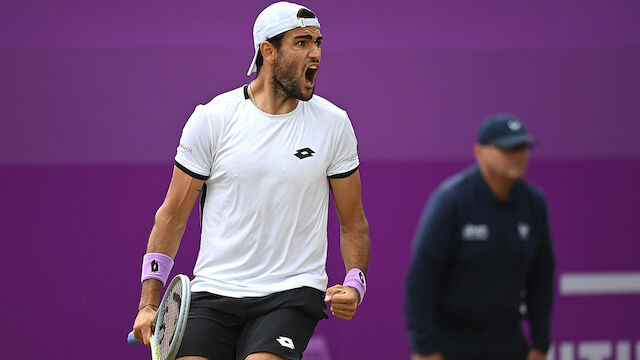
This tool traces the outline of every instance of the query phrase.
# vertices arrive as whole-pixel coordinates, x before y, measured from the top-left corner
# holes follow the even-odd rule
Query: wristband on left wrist
[[[352,268],[346,275],[342,286],[347,286],[355,288],[358,293],[360,298],[358,305],[362,303],[366,289],[366,281],[364,273],[358,268]]]

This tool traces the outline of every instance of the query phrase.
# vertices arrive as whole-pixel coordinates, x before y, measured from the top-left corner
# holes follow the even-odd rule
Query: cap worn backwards
[[[283,1],[272,4],[265,9],[257,16],[253,29],[253,36],[255,53],[247,74],[248,76],[257,71],[256,61],[259,51],[260,44],[265,41],[277,35],[295,28],[309,26],[320,27],[319,20],[315,18],[301,17],[299,13],[302,9],[309,11],[309,9],[301,5]]]
[[[500,114],[488,118],[482,125],[478,133],[477,139],[477,143],[484,145],[493,144],[502,149],[510,149],[525,144],[532,144],[534,140],[520,121],[514,116],[506,114]]]

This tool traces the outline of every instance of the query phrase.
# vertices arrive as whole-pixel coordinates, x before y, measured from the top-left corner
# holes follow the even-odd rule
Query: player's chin
[[[306,101],[308,101],[313,97],[315,89],[314,87],[310,89],[308,88],[302,88],[300,93],[300,97],[299,100]]]
[[[314,75],[311,79],[306,76],[302,76],[300,87],[301,100],[306,101],[310,100],[313,96],[315,91],[315,77]]]

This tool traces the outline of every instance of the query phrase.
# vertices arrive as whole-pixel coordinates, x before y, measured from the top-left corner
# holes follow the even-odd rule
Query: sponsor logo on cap
[[[518,120],[512,119],[514,120],[509,120],[507,123],[508,128],[512,131],[515,132],[519,131],[522,127],[522,125]]]

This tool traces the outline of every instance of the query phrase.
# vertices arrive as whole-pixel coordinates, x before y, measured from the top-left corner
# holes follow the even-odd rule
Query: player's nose
[[[319,61],[321,56],[321,49],[319,46],[315,45],[310,47],[312,48],[311,49],[308,56],[312,59],[316,61]]]

